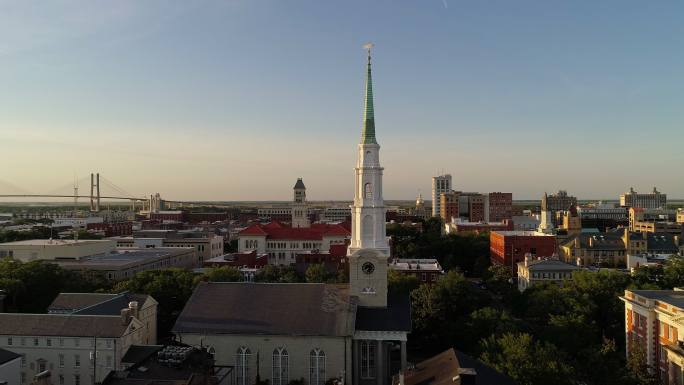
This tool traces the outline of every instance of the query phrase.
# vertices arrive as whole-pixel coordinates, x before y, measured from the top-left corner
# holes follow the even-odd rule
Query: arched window
[[[236,371],[237,385],[250,385],[249,370],[249,361],[251,354],[250,350],[246,347],[242,346],[237,350],[235,366]]]
[[[277,348],[273,350],[272,361],[272,379],[271,383],[274,385],[287,385],[289,382],[289,373],[288,351],[284,348]]]
[[[364,198],[368,199],[372,199],[373,197],[372,188],[371,183],[366,183],[364,186]]]
[[[309,385],[324,385],[326,380],[325,369],[325,354],[322,350],[318,349],[313,349],[310,353],[310,358]]]

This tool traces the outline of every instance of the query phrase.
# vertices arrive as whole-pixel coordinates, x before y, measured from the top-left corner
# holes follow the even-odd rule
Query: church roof
[[[388,294],[387,307],[358,307],[356,314],[356,330],[371,331],[400,331],[411,332],[411,310],[410,299],[407,294],[393,293]]]
[[[220,283],[202,282],[197,287],[171,330],[176,333],[275,335],[306,336],[349,336],[353,334],[357,299],[349,295],[348,285],[340,285],[293,283]]]
[[[371,61],[370,48],[368,48],[368,54],[367,71],[365,91],[365,103],[362,134],[361,143],[364,144],[376,144],[377,142],[375,136],[374,112],[373,101],[372,81],[371,70]]]

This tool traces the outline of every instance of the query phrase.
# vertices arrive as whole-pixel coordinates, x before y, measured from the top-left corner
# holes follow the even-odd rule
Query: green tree
[[[684,285],[684,257],[676,255],[669,256],[668,262],[664,268],[664,280],[663,287],[670,289]]]
[[[492,336],[482,341],[482,353],[480,357],[485,363],[506,374],[523,385],[559,384],[573,384],[573,372],[571,367],[566,364],[564,356],[553,344],[536,341],[531,335],[524,333],[507,333],[501,336]]]
[[[468,316],[477,309],[489,305],[491,300],[487,293],[476,287],[461,274],[451,271],[431,285],[424,284],[411,293],[413,329],[418,343],[423,344],[426,351],[432,354],[453,346],[459,347],[463,346],[465,329],[460,327],[450,327],[446,325],[461,325],[467,322]]]
[[[150,295],[159,303],[158,314],[159,334],[163,336],[167,335],[170,331],[177,317],[190,297],[196,285],[199,283],[201,276],[186,270],[175,268],[161,270],[150,270],[141,272],[137,274],[129,280],[120,282],[114,287],[114,292],[119,292],[127,290],[131,292]]]
[[[212,268],[204,274],[207,280],[211,282],[239,282],[243,280],[242,274],[237,268],[230,266],[224,266],[216,268]]]
[[[281,266],[265,265],[256,275],[255,280],[258,282],[285,283],[294,283],[302,281],[296,271],[294,266]]]
[[[657,385],[660,383],[656,374],[656,368],[649,367],[647,363],[646,350],[641,344],[637,343],[631,344],[629,354],[627,360],[627,367],[629,371],[638,385]]]
[[[393,293],[400,293],[409,294],[420,286],[420,282],[416,276],[412,275],[403,274],[395,270],[391,269],[388,272],[388,290]]]
[[[306,282],[311,283],[325,283],[330,279],[330,275],[327,270],[323,263],[319,263],[315,264],[311,264],[305,271],[305,276]]]

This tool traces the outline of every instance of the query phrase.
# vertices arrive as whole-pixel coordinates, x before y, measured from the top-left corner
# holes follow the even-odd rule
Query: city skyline
[[[33,192],[45,192],[93,171],[99,172],[137,196],[159,192],[169,200],[288,200],[297,177],[303,177],[311,200],[350,200],[354,146],[361,126],[365,56],[361,47],[367,40],[376,43],[374,58],[377,134],[382,143],[386,199],[414,199],[419,191],[428,200],[432,175],[451,173],[455,190],[513,192],[514,199],[539,199],[543,193],[562,189],[584,199],[614,199],[631,187],[646,193],[655,186],[673,199],[684,197],[684,182],[678,175],[681,156],[684,51],[676,48],[684,28],[673,15],[683,6],[674,2],[647,6],[623,3],[555,5],[524,1],[515,6],[499,3],[491,7],[447,1],[425,4],[391,3],[323,5],[239,2],[160,6],[122,2],[107,7],[60,4],[56,6],[1,5],[0,84],[16,92],[0,94],[0,133],[5,159],[0,185],[12,184]],[[552,22],[562,16],[561,26]]]

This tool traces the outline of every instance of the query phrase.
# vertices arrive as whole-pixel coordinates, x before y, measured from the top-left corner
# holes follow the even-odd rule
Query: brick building
[[[389,268],[401,274],[414,276],[422,283],[433,283],[443,275],[444,275],[444,271],[439,263],[436,259],[403,259],[395,258],[390,263]]]
[[[489,222],[500,222],[506,219],[512,219],[512,193],[494,192],[489,193]]]
[[[492,231],[490,234],[490,256],[492,263],[501,264],[508,266],[514,269],[518,262],[523,262],[526,254],[530,254],[533,258],[540,257],[540,258],[553,256],[556,252],[556,238],[555,236],[534,231]]]
[[[646,363],[650,368],[654,368],[663,384],[682,384],[684,379],[684,333],[678,330],[683,328],[681,316],[684,312],[683,292],[678,288],[674,290],[625,290],[625,294],[619,298],[625,303],[625,323],[626,353],[628,357],[630,352],[637,344],[641,346],[646,354]]]

